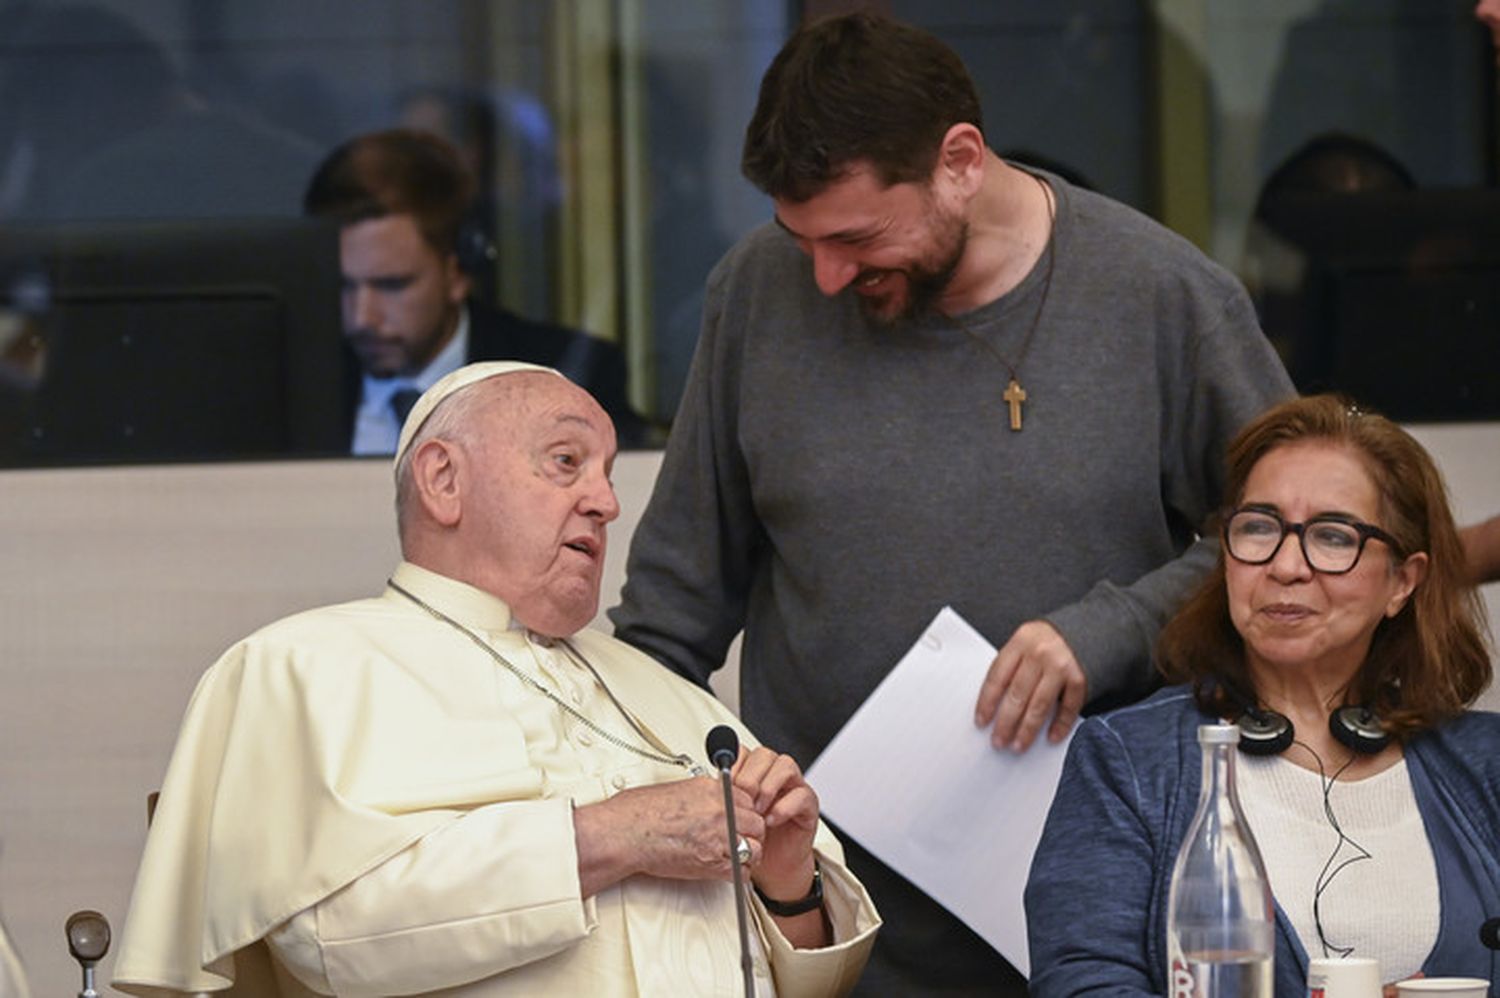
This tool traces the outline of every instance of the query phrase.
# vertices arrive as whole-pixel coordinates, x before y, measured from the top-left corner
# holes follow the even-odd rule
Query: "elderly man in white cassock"
[[[612,424],[592,397],[549,369],[500,361],[461,368],[427,390],[406,421],[395,459],[402,560],[379,597],[295,614],[244,638],[207,671],[191,700],[160,797],[126,922],[114,985],[141,996],[210,992],[298,995],[738,995],[744,981],[721,784],[707,773],[703,736],[716,724],[734,725],[746,746],[755,743],[720,703],[635,650],[585,626],[596,613],[607,525],[619,512],[609,475],[616,448]],[[817,798],[790,757],[753,746],[733,768],[736,825],[749,847],[750,945],[758,994],[841,994],[853,987],[880,921],[865,893],[843,866],[840,846],[818,819]]]

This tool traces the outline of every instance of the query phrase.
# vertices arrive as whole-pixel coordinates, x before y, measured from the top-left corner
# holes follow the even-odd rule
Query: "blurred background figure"
[[[111,10],[84,4],[24,4],[7,8],[4,35],[9,53],[0,68],[0,219],[135,218],[296,215],[300,191],[319,154],[315,145],[243,110],[209,102],[187,85],[167,52],[130,20]],[[89,54],[89,58],[56,58],[57,49]]]
[[[1500,513],[1486,520],[1467,526],[1461,530],[1471,580],[1476,586],[1500,581]]]
[[[1480,932],[1500,891],[1500,760],[1500,714],[1469,709],[1492,680],[1482,615],[1438,468],[1420,444],[1398,425],[1330,394],[1286,401],[1246,426],[1229,449],[1218,568],[1164,627],[1158,645],[1158,667],[1173,685],[1140,704],[1087,720],[1078,728],[1026,889],[1035,996],[1071,994],[1095,988],[1167,993],[1167,887],[1200,790],[1199,724],[1236,722],[1242,730],[1237,765],[1240,802],[1265,862],[1276,905],[1275,993],[1304,994],[1308,957],[1375,956],[1387,982],[1419,974],[1490,977],[1492,962]]]
[[[45,7],[27,5],[7,8],[4,18],[6,43],[20,53],[65,43],[106,52],[105,61],[85,68],[76,61],[14,57],[5,61],[0,77],[0,219],[47,217],[58,207],[57,191],[68,168],[140,128],[165,111],[173,81],[170,63],[133,24],[116,14],[91,7],[67,5]],[[104,70],[112,86],[100,87],[91,71]]]
[[[413,90],[401,98],[397,124],[402,127],[431,133],[449,142],[459,154],[477,185],[465,221],[471,232],[482,236],[490,247],[498,241],[497,222],[499,215],[497,184],[500,180],[497,158],[497,126],[494,108],[485,94],[463,88],[430,86]],[[470,275],[473,286],[472,295],[490,305],[499,302],[496,268],[491,264]]]
[[[476,181],[476,192],[467,218],[475,230],[482,233],[494,250],[494,258],[484,272],[471,275],[474,296],[490,304],[506,303],[526,315],[549,315],[556,304],[556,276],[545,262],[557,254],[565,192],[564,168],[558,157],[559,136],[552,112],[537,96],[521,88],[450,81],[426,83],[400,91],[395,98],[394,126],[433,133],[453,145]]]
[[[391,129],[363,134],[336,148],[317,169],[304,198],[305,213],[335,221],[340,227],[340,264],[343,275],[343,324],[351,362],[350,447],[354,454],[392,454],[405,414],[419,394],[449,372],[475,360],[522,360],[556,368],[593,394],[614,420],[622,447],[640,446],[649,440],[648,426],[627,402],[625,360],[616,346],[576,330],[531,321],[484,301],[474,294],[474,275],[494,267],[493,247],[472,219],[477,182],[455,147],[435,134],[411,129]]]
[[[1278,211],[1287,198],[1305,194],[1351,194],[1376,191],[1411,191],[1417,186],[1410,172],[1389,152],[1365,138],[1353,134],[1330,132],[1318,135],[1296,150],[1271,173],[1258,194],[1247,235],[1244,275],[1264,328],[1300,391],[1328,390],[1327,340],[1318,328],[1310,297],[1308,252],[1295,235],[1279,222]]]
[[[1500,0],[1479,0],[1474,10],[1475,17],[1489,29],[1496,53],[1497,62],[1500,62]]]
[[[1477,585],[1500,581],[1500,513],[1486,520],[1466,526],[1461,531],[1470,570],[1470,579]],[[1478,0],[1473,14],[1489,31],[1497,66],[1500,66],[1500,0]]]

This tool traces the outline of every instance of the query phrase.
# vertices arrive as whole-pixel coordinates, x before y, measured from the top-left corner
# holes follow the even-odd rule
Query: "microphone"
[[[1492,917],[1485,920],[1479,928],[1479,938],[1482,944],[1490,950],[1490,993],[1494,993],[1495,979],[1495,952],[1500,949],[1500,917]]]
[[[66,920],[65,931],[70,953],[82,966],[83,986],[79,993],[79,998],[99,998],[99,993],[95,988],[95,966],[107,953],[111,939],[109,923],[103,915],[93,910],[76,911]]]
[[[1500,950],[1500,917],[1492,917],[1483,922],[1479,930],[1479,937],[1482,944],[1491,950]]]
[[[732,781],[730,769],[739,756],[739,739],[734,729],[726,725],[718,725],[710,730],[706,738],[705,749],[709,761],[719,771],[726,818],[728,850],[732,868],[745,998],[754,998],[753,964],[749,948],[746,914],[747,906],[732,791]]]
[[[727,725],[718,725],[709,731],[705,745],[709,760],[714,767],[722,771],[731,768],[738,757],[739,741],[735,730]]]

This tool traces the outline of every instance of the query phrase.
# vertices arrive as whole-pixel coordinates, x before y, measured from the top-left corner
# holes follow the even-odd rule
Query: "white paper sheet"
[[[979,689],[996,649],[952,609],[944,607],[915,644],[809,768],[805,776],[819,796],[823,813],[864,847],[945,906],[1029,977],[1029,962],[1022,897],[1029,868],[1060,774],[1067,741],[1054,745],[1041,736],[1023,755],[991,748],[987,730],[974,727],[973,712]],[[887,920],[900,919],[900,912],[886,912]]]

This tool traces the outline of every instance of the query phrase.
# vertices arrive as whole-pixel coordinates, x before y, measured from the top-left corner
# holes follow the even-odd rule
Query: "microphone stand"
[[[745,997],[753,998],[755,991],[754,986],[753,963],[749,948],[746,910],[747,906],[742,868],[738,853],[738,837],[732,793],[732,781],[728,764],[718,766],[723,793],[727,827],[729,856],[732,868]]]

